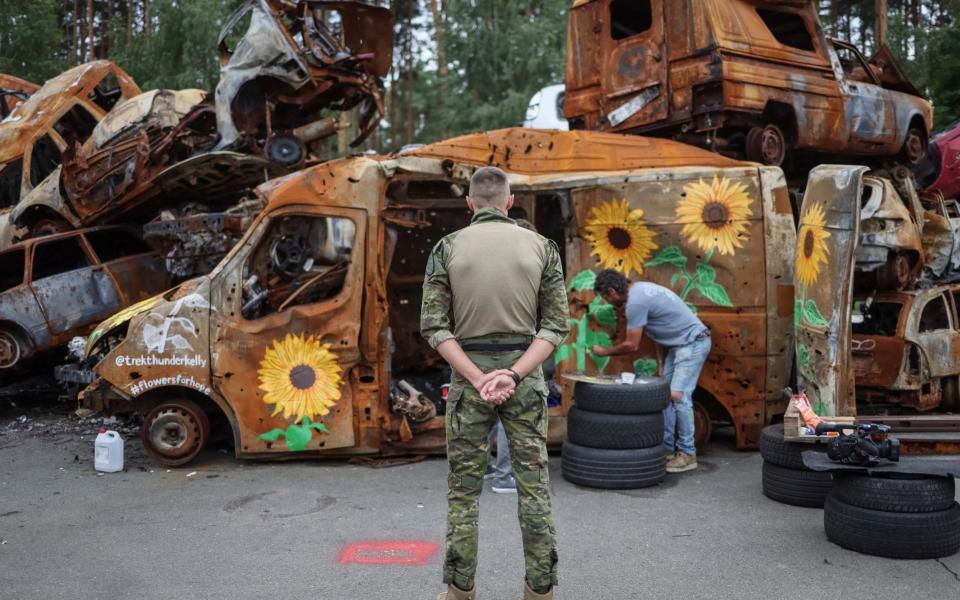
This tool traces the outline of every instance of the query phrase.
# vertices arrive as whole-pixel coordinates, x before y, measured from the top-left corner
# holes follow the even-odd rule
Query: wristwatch
[[[519,385],[522,380],[522,377],[516,371],[512,369],[508,369],[515,383],[515,385]]]

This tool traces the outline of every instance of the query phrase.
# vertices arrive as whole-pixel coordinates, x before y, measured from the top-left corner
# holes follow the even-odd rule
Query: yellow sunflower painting
[[[677,206],[676,215],[678,222],[683,223],[681,234],[692,244],[696,244],[705,252],[716,251],[723,255],[733,255],[736,248],[740,248],[748,235],[749,222],[747,219],[753,214],[750,206],[751,200],[743,183],[733,183],[727,177],[720,178],[715,176],[709,185],[702,180],[686,185],[684,189],[686,196]]]
[[[648,228],[642,208],[631,210],[628,201],[624,199],[606,202],[592,209],[592,217],[587,223],[585,227],[587,241],[593,246],[593,254],[597,255],[600,263],[604,268],[614,268],[629,276],[632,270],[642,275],[644,264],[658,247],[653,240],[655,233]]]
[[[829,258],[829,249],[826,243],[831,234],[825,228],[826,223],[824,210],[820,203],[814,203],[804,213],[801,219],[801,226],[798,237],[797,248],[796,270],[799,281],[805,286],[809,286],[815,282],[819,276],[821,265],[826,264]]]
[[[284,418],[294,417],[294,422],[299,422],[305,418],[313,419],[329,414],[330,410],[341,397],[341,369],[336,361],[336,357],[330,350],[330,345],[321,343],[313,336],[296,335],[288,334],[284,340],[276,340],[273,346],[266,350],[258,372],[261,390],[265,392],[263,403],[276,405],[271,416],[282,414]]]

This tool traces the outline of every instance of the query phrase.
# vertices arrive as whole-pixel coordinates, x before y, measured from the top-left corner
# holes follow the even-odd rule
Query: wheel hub
[[[148,439],[153,449],[164,457],[175,458],[187,454],[199,443],[201,438],[200,425],[188,412],[174,409],[168,409],[159,413],[149,425]]]
[[[4,331],[0,331],[0,368],[8,368],[13,366],[19,360],[20,354],[20,347],[15,338],[9,333]]]

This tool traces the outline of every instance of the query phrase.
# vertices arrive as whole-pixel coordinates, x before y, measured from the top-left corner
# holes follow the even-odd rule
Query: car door
[[[859,234],[860,204],[866,167],[834,165],[820,165],[810,172],[801,210],[794,274],[795,293],[794,312],[798,382],[800,389],[806,392],[816,412],[822,416],[855,415],[854,376],[851,360],[851,311],[855,254]]]
[[[602,16],[604,39],[600,46],[607,49],[601,63],[602,88],[606,96],[606,120],[611,128],[617,129],[659,121],[666,118],[668,109],[667,68],[664,28],[663,0],[609,0],[607,14]]]
[[[85,231],[84,236],[100,262],[113,277],[125,305],[130,305],[167,290],[171,279],[163,258],[130,232],[123,229],[110,228]]]
[[[365,268],[366,212],[357,209],[329,207],[291,207],[274,211],[258,223],[244,244],[245,251],[232,254],[218,271],[213,286],[210,335],[214,386],[235,411],[240,437],[240,452],[245,455],[325,450],[355,445],[352,383],[360,377],[353,370],[360,361],[359,341]]]
[[[878,153],[895,144],[896,124],[895,104],[891,93],[880,85],[871,68],[862,55],[851,45],[833,39],[832,44],[834,61],[844,101],[844,117],[849,134],[849,149],[865,153]]]
[[[931,378],[945,377],[956,373],[953,357],[960,348],[960,334],[957,330],[957,325],[950,300],[945,293],[938,293],[927,297],[920,311],[920,316],[917,328],[917,339]]]
[[[114,313],[122,306],[112,278],[102,265],[97,263],[79,235],[70,235],[38,243],[34,246],[30,274],[30,287],[42,310],[52,337],[74,332],[80,333],[86,327],[102,321]]]

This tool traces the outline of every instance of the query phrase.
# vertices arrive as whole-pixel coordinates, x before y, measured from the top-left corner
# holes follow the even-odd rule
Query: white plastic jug
[[[101,428],[95,442],[95,455],[94,457],[95,469],[102,472],[117,472],[123,470],[123,440],[117,432]]]

